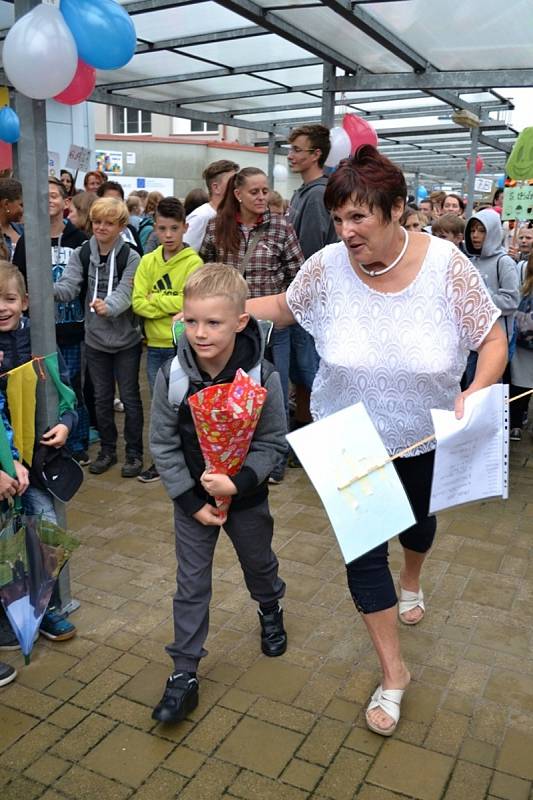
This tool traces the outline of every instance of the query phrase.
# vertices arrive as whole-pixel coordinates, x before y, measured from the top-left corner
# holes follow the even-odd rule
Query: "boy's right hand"
[[[18,483],[16,479],[11,478],[8,474],[3,471],[0,471],[0,500],[8,500],[16,495],[18,491]]]
[[[199,511],[193,514],[193,518],[201,524],[205,526],[214,526],[218,527],[225,523],[227,518],[227,513],[221,512],[216,508],[210,504],[206,503]]]

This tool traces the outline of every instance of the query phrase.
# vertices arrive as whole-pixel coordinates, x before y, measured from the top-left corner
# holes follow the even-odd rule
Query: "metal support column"
[[[465,218],[468,219],[472,215],[474,199],[475,175],[476,161],[478,152],[479,128],[476,127],[471,130],[470,164],[467,175],[467,204],[465,214]]]
[[[334,115],[335,109],[335,82],[336,76],[334,64],[324,62],[323,67],[323,86],[322,103],[321,122],[329,129],[334,128],[335,119]]]
[[[21,135],[17,149],[18,175],[23,187],[26,255],[28,290],[31,303],[31,331],[32,351],[33,355],[46,355],[57,351],[55,331],[55,314],[52,287],[50,228],[48,208],[48,156],[45,101],[37,101],[17,93],[15,100],[16,110],[20,119]],[[36,438],[40,437],[45,430],[57,422],[58,399],[52,381],[38,382],[36,426]],[[78,607],[79,603],[71,599],[68,563],[62,571],[59,581],[62,609],[68,611]],[[39,4],[41,0],[15,0],[15,19],[19,18]],[[66,527],[65,505],[57,502],[56,509],[59,526]],[[51,266],[47,269],[42,267],[47,261]]]
[[[268,175],[268,183],[272,190],[274,187],[274,176],[275,156],[276,138],[274,133],[270,132],[268,135],[268,165],[267,169]]]
[[[415,169],[414,176],[413,186],[414,202],[417,206],[418,204],[418,190],[420,183],[420,171]]]

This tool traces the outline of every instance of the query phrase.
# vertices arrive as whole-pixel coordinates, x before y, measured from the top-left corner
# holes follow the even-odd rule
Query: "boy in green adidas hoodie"
[[[132,306],[135,313],[144,319],[144,329],[147,342],[147,375],[151,394],[158,370],[167,360],[175,355],[175,350],[172,337],[172,317],[183,309],[183,289],[189,275],[204,263],[196,252],[182,241],[187,229],[185,209],[181,202],[173,197],[167,197],[160,201],[155,216],[155,230],[161,245],[154,251],[143,256],[135,273],[132,295]],[[149,483],[159,479],[159,475],[153,464],[137,477],[142,483]]]

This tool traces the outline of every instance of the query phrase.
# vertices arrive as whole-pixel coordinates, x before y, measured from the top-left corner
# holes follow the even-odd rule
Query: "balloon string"
[[[437,437],[433,434],[424,438],[394,455],[388,457],[381,463],[375,465],[363,473],[354,476],[344,483],[336,487],[340,491],[346,489],[354,483],[382,468],[396,460],[406,455],[421,446],[435,439]],[[522,398],[533,394],[533,389],[530,389],[506,401],[510,403]]]

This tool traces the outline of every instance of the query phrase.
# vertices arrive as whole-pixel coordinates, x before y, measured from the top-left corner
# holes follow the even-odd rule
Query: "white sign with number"
[[[84,172],[88,171],[90,167],[90,149],[72,144],[69,151],[65,167],[66,169],[77,170]]]
[[[479,177],[475,177],[474,190],[478,192],[487,193],[491,192],[493,187],[493,181],[490,179]]]

